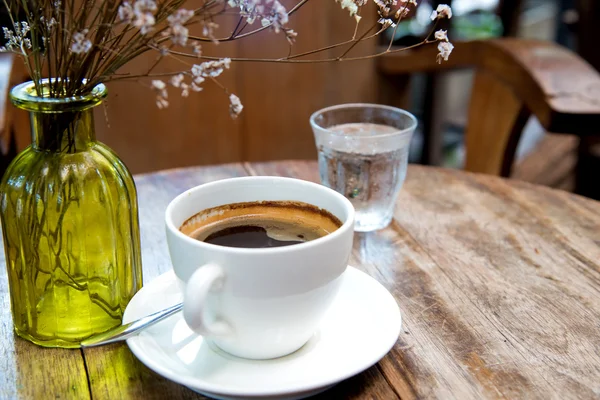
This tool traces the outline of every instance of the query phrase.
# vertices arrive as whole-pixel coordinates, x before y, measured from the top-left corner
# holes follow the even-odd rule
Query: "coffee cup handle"
[[[222,319],[217,319],[216,321],[208,322],[206,316],[206,300],[210,292],[221,291],[226,277],[224,270],[218,265],[210,263],[199,267],[192,275],[185,286],[183,306],[183,318],[191,329],[203,336],[226,336],[232,333],[231,325]]]

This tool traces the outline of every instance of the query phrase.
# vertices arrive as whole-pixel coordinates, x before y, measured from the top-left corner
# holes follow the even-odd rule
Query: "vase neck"
[[[95,136],[93,116],[93,108],[80,111],[68,111],[53,113],[31,111],[32,137],[32,146],[38,150],[68,153],[74,153],[87,150],[92,145],[95,140]]]

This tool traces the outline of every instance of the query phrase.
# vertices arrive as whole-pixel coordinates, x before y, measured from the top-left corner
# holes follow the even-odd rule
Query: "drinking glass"
[[[418,121],[411,113],[394,107],[374,104],[342,104],[319,110],[310,116],[310,123],[314,133],[318,154],[320,176],[322,184],[339,192],[348,198],[356,210],[354,231],[365,232],[384,228],[391,222],[395,203],[406,176],[410,142]]]

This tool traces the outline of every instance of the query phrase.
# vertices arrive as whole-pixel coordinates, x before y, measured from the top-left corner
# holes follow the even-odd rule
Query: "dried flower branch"
[[[45,95],[52,97],[74,96],[89,93],[96,84],[117,80],[148,78],[157,95],[156,102],[159,108],[168,107],[168,86],[181,90],[181,96],[187,97],[191,91],[199,92],[207,79],[222,87],[229,98],[231,116],[236,117],[243,107],[238,97],[228,92],[216,79],[235,62],[247,61],[285,63],[309,63],[364,59],[403,50],[438,41],[438,61],[447,60],[453,48],[445,31],[438,30],[432,38],[438,21],[453,16],[449,6],[441,5],[432,13],[433,29],[426,39],[416,45],[404,48],[393,48],[391,39],[386,50],[365,56],[353,57],[349,54],[359,43],[379,35],[387,29],[394,29],[393,38],[399,22],[417,5],[417,0],[374,0],[379,16],[376,26],[360,29],[360,10],[369,0],[334,0],[355,20],[356,28],[351,39],[295,55],[292,50],[285,56],[270,59],[252,58],[224,58],[203,56],[201,44],[226,42],[241,39],[268,30],[284,36],[292,46],[298,34],[287,26],[292,15],[310,0],[300,0],[289,10],[278,0],[203,0],[194,9],[186,8],[187,0],[78,0],[51,0],[41,1],[19,0],[2,0],[12,19],[12,27],[3,27],[6,44],[0,51],[16,53],[22,57],[41,96],[40,80],[49,76],[51,84]],[[134,59],[150,51],[156,52],[157,60],[144,75],[119,74],[120,69]],[[154,74],[153,70],[166,57],[176,57],[190,67],[169,73]],[[228,36],[218,37],[218,17],[232,13],[239,15],[238,23]],[[319,53],[339,48],[339,56],[319,59]],[[189,34],[193,26],[201,35]],[[26,15],[26,21],[19,21],[20,15]],[[196,61],[188,64],[188,58]]]

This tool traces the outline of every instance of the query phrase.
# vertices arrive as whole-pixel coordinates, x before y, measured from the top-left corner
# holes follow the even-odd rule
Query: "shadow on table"
[[[398,397],[393,391],[382,374],[377,365],[375,365],[366,371],[360,374],[350,378],[342,382],[330,389],[312,398],[318,400],[345,399],[393,399]]]

